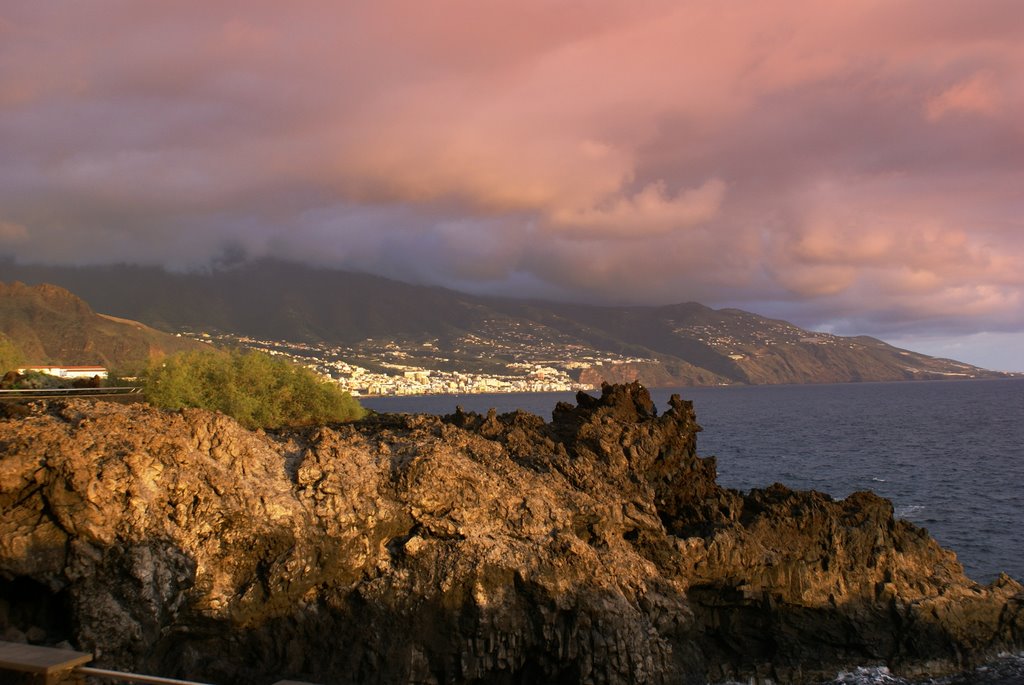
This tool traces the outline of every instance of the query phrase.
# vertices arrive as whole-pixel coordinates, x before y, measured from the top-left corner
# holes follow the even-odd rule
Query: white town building
[[[42,373],[62,378],[91,378],[97,376],[101,378],[108,378],[108,371],[105,367],[99,366],[32,366],[18,369],[18,373],[35,372]]]

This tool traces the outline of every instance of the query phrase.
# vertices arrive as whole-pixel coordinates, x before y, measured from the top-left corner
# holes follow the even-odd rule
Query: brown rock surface
[[[961,668],[1024,640],[1024,596],[1020,585],[1006,577],[985,588],[967,580],[954,557],[912,524],[894,519],[890,503],[867,492],[841,500],[775,485],[746,495],[717,486],[714,460],[697,457],[693,406],[676,398],[659,417],[641,385],[606,386],[600,399],[580,394],[577,406],[558,404],[550,424],[533,415],[380,416],[361,423],[271,434],[244,430],[231,419],[195,409],[172,414],[143,406],[76,402],[37,404],[27,415],[0,421],[0,629],[35,630],[52,644],[66,638],[107,666],[222,683],[260,683],[286,677],[333,683],[677,683],[754,677],[811,682],[853,665],[884,663],[902,673],[926,673]]]

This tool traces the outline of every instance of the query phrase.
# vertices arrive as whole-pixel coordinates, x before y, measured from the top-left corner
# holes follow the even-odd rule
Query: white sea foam
[[[883,666],[877,666],[873,667],[859,667],[851,672],[842,672],[837,675],[835,683],[845,685],[905,685],[908,681],[892,675],[888,668]]]
[[[1024,653],[1013,655],[1002,655],[996,660],[977,668],[970,672],[946,677],[917,680],[906,680],[893,675],[886,667],[860,667],[851,672],[839,673],[833,685],[1021,685],[1024,681]]]
[[[910,518],[915,516],[925,509],[925,505],[907,505],[895,507],[894,513],[897,518]]]

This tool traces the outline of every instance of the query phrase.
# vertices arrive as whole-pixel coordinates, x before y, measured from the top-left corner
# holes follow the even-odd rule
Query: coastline
[[[610,385],[600,397],[556,407],[550,423],[530,414],[379,415],[359,423],[272,433],[244,431],[231,419],[202,411],[162,412],[140,405],[69,402],[35,406],[31,417],[2,423],[10,444],[5,497],[20,503],[0,520],[5,540],[21,541],[0,550],[2,572],[63,592],[73,613],[77,645],[99,650],[110,665],[232,684],[269,677],[385,683],[435,679],[458,683],[509,677],[549,682],[671,682],[745,680],[803,683],[831,679],[837,672],[879,662],[907,677],[960,671],[1020,645],[1024,624],[1020,585],[1005,577],[985,587],[967,580],[955,558],[914,525],[894,518],[892,503],[867,492],[840,499],[776,485],[743,492],[720,486],[715,459],[697,457],[693,406],[677,397],[657,416],[645,388]],[[260,644],[296,645],[297,661],[285,651],[253,649]],[[117,620],[93,607],[118,607]],[[259,655],[245,664],[230,655]]]

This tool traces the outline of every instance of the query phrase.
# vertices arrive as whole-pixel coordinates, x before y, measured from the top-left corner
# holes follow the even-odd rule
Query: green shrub
[[[68,380],[59,377],[37,371],[26,371],[26,373],[20,375],[14,384],[14,388],[27,390],[32,389],[56,389],[68,387]]]
[[[195,407],[217,410],[233,417],[248,428],[273,428],[357,420],[366,413],[354,398],[332,383],[324,381],[309,369],[259,352],[234,350],[229,352],[185,352],[152,364],[146,373],[144,391],[147,401],[156,406],[171,409]]]
[[[2,333],[0,333],[0,378],[9,371],[18,370],[25,362],[25,358],[19,347]]]

